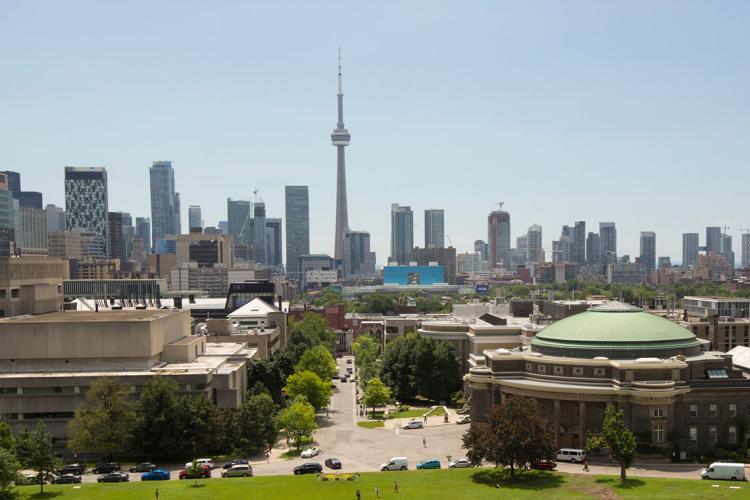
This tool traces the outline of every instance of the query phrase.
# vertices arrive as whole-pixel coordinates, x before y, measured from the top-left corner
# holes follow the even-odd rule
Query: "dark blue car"
[[[141,481],[160,480],[170,480],[170,472],[166,470],[162,469],[156,469],[152,471],[144,473],[141,477]]]

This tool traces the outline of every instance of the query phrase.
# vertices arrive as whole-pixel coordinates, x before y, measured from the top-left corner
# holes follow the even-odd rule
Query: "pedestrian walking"
[[[157,487],[155,491],[155,496],[156,500],[160,499],[159,498],[159,491]]]
[[[398,482],[394,481],[393,490],[395,494],[398,494],[399,492]]]
[[[423,438],[423,447],[426,447],[426,438]]]
[[[588,461],[585,457],[582,462],[583,462],[583,471],[584,471],[588,472],[589,470]]]
[[[357,488],[356,493],[357,500],[360,500],[361,498],[361,494],[359,488],[358,490]]]
[[[375,490],[376,499],[380,497],[380,492],[379,485],[376,485]]]

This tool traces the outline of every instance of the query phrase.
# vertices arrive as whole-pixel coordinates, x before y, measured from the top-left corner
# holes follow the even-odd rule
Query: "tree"
[[[602,424],[602,431],[598,434],[591,434],[587,437],[586,448],[587,452],[599,449],[605,447],[609,449],[611,454],[619,462],[621,469],[620,474],[622,482],[627,479],[626,470],[631,466],[635,456],[636,450],[636,440],[635,436],[629,428],[625,421],[623,411],[610,404],[606,408]]]
[[[307,400],[316,410],[320,410],[324,406],[328,405],[332,392],[331,384],[329,380],[322,380],[316,373],[309,371],[302,371],[293,374],[287,378],[287,382],[284,391],[289,398],[293,399],[298,396],[304,396]]]
[[[278,434],[278,426],[276,420],[276,404],[267,392],[249,397],[242,405],[237,416],[237,430],[235,448],[242,453],[252,454],[265,449],[270,449],[276,441]]]
[[[397,399],[402,401],[414,399],[417,394],[417,390],[414,377],[414,354],[416,345],[419,337],[415,334],[409,334],[391,341],[387,345],[383,357],[383,364],[381,373],[382,379],[391,389]]]
[[[460,368],[460,363],[452,345],[446,341],[437,341],[425,338],[424,341],[431,341],[432,348],[431,357],[425,362],[430,363],[423,368],[430,368],[421,371],[423,375],[427,373],[427,377],[420,377],[417,381],[418,392],[429,399],[438,402],[449,402],[452,394],[461,389],[463,384]]]
[[[14,489],[14,485],[18,482],[20,466],[16,457],[9,449],[0,446],[0,499],[7,499],[16,498],[17,495]]]
[[[218,408],[203,395],[185,395],[179,397],[178,405],[181,410],[180,419],[178,426],[182,433],[181,443],[183,451],[192,448],[197,452],[220,448],[221,430],[221,422]]]
[[[337,365],[330,351],[324,345],[318,345],[305,351],[295,368],[296,372],[309,371],[316,373],[322,380],[327,380],[335,376],[338,370]]]
[[[132,432],[136,405],[131,399],[131,386],[126,383],[109,378],[102,378],[93,382],[90,388],[86,393],[83,403],[76,410],[74,419],[68,424],[69,436],[68,447],[74,451],[102,452],[110,461],[115,452],[127,449],[132,437]]]
[[[316,420],[315,408],[308,402],[304,396],[297,396],[288,407],[280,411],[278,415],[278,421],[279,427],[285,431],[288,436],[293,437],[297,449],[299,449],[303,437],[312,437],[312,433],[318,428]]]
[[[136,447],[145,453],[160,455],[166,458],[172,453],[179,451],[184,445],[183,440],[184,430],[181,426],[183,411],[178,393],[178,384],[172,379],[165,377],[154,377],[144,389],[139,402],[134,434]]]
[[[44,483],[43,478],[55,473],[60,467],[62,463],[55,453],[53,445],[53,437],[47,430],[44,421],[38,421],[34,431],[21,432],[17,444],[17,448],[23,457],[22,466],[36,470],[38,474],[40,486],[40,492],[44,494]]]
[[[496,467],[508,465],[512,478],[516,467],[522,467],[528,464],[552,457],[554,451],[553,444],[553,437],[548,421],[542,417],[535,400],[521,396],[507,398],[505,403],[491,411],[488,425],[473,425],[463,437],[463,447],[467,449],[467,457],[472,463],[477,464],[484,460],[494,463]]]
[[[356,308],[356,311],[360,313],[372,313],[385,315],[390,314],[394,314],[396,311],[396,305],[393,297],[389,295],[379,294],[372,294],[374,295],[369,295],[360,299],[360,302]]]
[[[289,329],[292,333],[297,332],[302,334],[302,336],[312,341],[312,345],[327,344],[331,344],[334,339],[334,333],[328,326],[324,317],[318,314],[312,312],[308,312],[303,315],[303,319],[298,322],[292,322]]]
[[[378,378],[371,378],[367,383],[367,387],[364,395],[365,405],[373,407],[373,413],[376,407],[385,405],[390,401],[392,396],[389,388]]]
[[[352,350],[354,354],[358,373],[358,383],[364,391],[369,380],[380,376],[382,363],[379,357],[380,353],[380,346],[370,335],[360,335],[352,345]]]
[[[15,440],[9,425],[4,421],[0,420],[0,449],[4,449],[8,451],[15,456],[16,450]]]

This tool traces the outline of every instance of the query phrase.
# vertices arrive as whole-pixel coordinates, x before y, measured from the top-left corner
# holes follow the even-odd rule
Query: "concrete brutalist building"
[[[206,397],[220,407],[237,408],[245,400],[247,387],[246,363],[258,352],[241,342],[211,343],[208,337],[191,335],[189,310],[124,310],[100,312],[57,312],[35,316],[27,315],[0,319],[0,414],[16,433],[25,425],[33,428],[37,420],[44,420],[60,446],[64,446],[67,433],[67,425],[91,384],[96,380],[105,377],[115,378],[131,385],[135,399],[153,377],[170,377],[179,384],[182,393]]]
[[[614,404],[624,411],[627,423],[641,442],[669,451],[673,449],[682,457],[707,454],[717,447],[735,446],[746,441],[746,436],[738,436],[737,418],[750,415],[750,382],[732,362],[732,356],[724,352],[708,351],[706,342],[678,324],[626,304],[611,302],[559,321],[537,333],[528,347],[513,350],[503,349],[486,350],[465,378],[470,390],[473,426],[486,423],[491,408],[516,395],[534,398],[553,427],[556,446],[584,448],[586,433],[599,431],[606,404]]]

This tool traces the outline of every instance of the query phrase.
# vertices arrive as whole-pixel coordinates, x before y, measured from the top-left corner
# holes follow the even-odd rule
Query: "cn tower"
[[[349,230],[348,219],[346,184],[345,152],[344,148],[349,145],[350,139],[350,135],[344,124],[343,117],[343,92],[341,68],[341,56],[339,48],[338,82],[338,119],[337,124],[331,135],[332,144],[337,148],[337,183],[336,206],[335,248],[334,257],[337,264],[342,263],[343,259],[343,236],[345,232]]]

